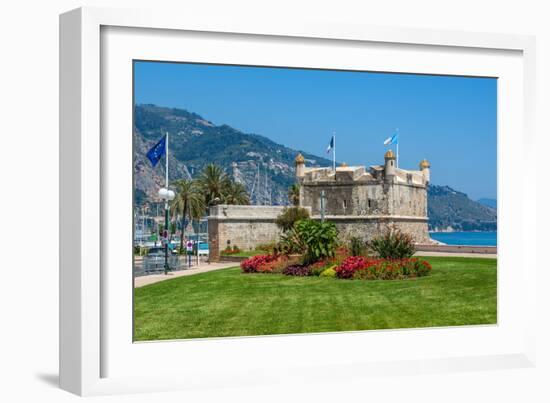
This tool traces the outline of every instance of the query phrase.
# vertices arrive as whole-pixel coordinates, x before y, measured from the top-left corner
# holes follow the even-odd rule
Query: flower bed
[[[333,277],[340,279],[385,280],[390,280],[420,277],[428,275],[432,269],[430,264],[426,261],[415,258],[391,259],[386,259],[358,256],[346,256],[347,250],[341,250],[335,256],[321,260],[309,265],[302,264],[300,256],[272,255],[260,255],[251,257],[241,262],[241,269],[243,273],[280,273],[291,276],[310,276]]]
[[[247,273],[255,273],[261,271],[260,267],[272,262],[277,258],[277,255],[257,255],[249,258],[241,262],[241,268],[242,272]]]
[[[424,276],[429,274],[431,270],[431,265],[426,261],[420,260],[416,258],[392,259],[370,259],[358,257],[348,257],[341,265],[336,268],[337,277],[344,279],[361,279],[372,280],[376,279],[389,280],[411,278]]]

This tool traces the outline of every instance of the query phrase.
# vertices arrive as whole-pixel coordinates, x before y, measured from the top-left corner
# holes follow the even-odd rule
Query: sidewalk
[[[222,262],[218,263],[203,263],[198,266],[191,266],[193,268],[170,272],[166,275],[162,274],[158,274],[141,276],[134,278],[134,288],[138,288],[147,285],[179,277],[186,276],[218,270],[238,266],[238,263],[234,262]]]
[[[489,258],[496,259],[498,254],[488,253],[479,253],[457,252],[444,252],[422,251],[417,251],[413,256],[436,257],[457,257],[480,258]]]

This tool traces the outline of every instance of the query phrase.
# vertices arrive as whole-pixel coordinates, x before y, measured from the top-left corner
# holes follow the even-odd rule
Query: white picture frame
[[[536,187],[536,172],[525,175],[513,166],[527,165],[535,147],[535,136],[533,123],[535,78],[535,38],[527,36],[358,26],[309,21],[295,22],[238,19],[222,20],[157,11],[80,8],[60,16],[60,383],[62,388],[80,395],[144,392],[220,386],[242,386],[291,380],[291,369],[308,368],[301,378],[324,379],[329,369],[337,369],[339,378],[351,374],[430,372],[529,367],[535,364],[535,335],[536,243],[529,243],[521,234],[536,233],[536,201],[526,192],[513,192],[503,181],[504,174],[524,190]],[[309,62],[292,49],[295,40],[302,50],[310,46],[329,46],[334,53],[346,47],[362,50],[366,46],[382,52],[392,46],[396,54],[381,57],[371,69],[390,72],[401,52],[422,52],[425,64],[411,65],[405,71],[446,74],[491,75],[496,59],[501,60],[504,83],[499,92],[499,153],[499,321],[498,326],[334,333],[320,335],[274,336],[134,344],[128,338],[128,301],[113,306],[112,292],[125,296],[131,294],[130,284],[125,288],[125,274],[107,270],[113,259],[125,263],[128,251],[120,253],[109,246],[131,216],[105,213],[129,207],[118,183],[127,184],[129,152],[121,152],[119,168],[114,172],[112,147],[124,147],[121,138],[107,135],[116,127],[125,130],[129,124],[123,108],[131,99],[127,79],[118,80],[124,72],[104,58],[121,59],[122,66],[131,58],[181,60],[169,50],[189,32],[195,40],[214,35],[213,44],[237,39],[243,47],[240,54],[237,46],[221,57],[241,63],[270,64],[274,61],[257,49],[248,56],[242,53],[252,43],[280,48],[292,57],[279,65],[288,65],[294,59],[299,67]],[[430,341],[414,355],[399,349],[363,356],[353,348],[368,339],[380,343],[404,338]],[[321,359],[315,355],[315,343],[347,346],[339,352],[330,352]],[[143,376],[136,361],[168,370],[156,376]],[[192,61],[210,60],[208,47]],[[142,35],[140,47],[130,46],[131,36]],[[513,265],[522,269],[515,281],[508,269]],[[323,63],[311,49],[311,64]],[[477,59],[479,64],[469,66],[465,55]],[[169,355],[186,358],[173,363]],[[255,370],[254,380],[243,375]],[[116,192],[123,194],[118,206]],[[292,352],[292,359],[283,352]]]

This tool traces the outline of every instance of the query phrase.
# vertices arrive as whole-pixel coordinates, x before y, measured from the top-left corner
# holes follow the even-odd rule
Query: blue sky
[[[400,167],[407,169],[417,169],[419,161],[426,157],[432,165],[432,183],[449,186],[466,193],[473,199],[485,197],[496,198],[496,170],[497,80],[493,78],[482,78],[295,69],[150,62],[135,62],[135,102],[182,108],[198,114],[218,125],[227,124],[244,132],[260,134],[289,147],[328,157],[324,152],[334,130],[337,137],[336,160],[353,165],[369,165],[382,163],[386,148],[382,142],[399,128]]]

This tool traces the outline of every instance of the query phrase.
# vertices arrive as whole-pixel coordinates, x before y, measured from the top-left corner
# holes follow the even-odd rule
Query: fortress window
[[[346,209],[347,205],[347,201],[345,200],[343,200],[343,208]]]
[[[372,208],[372,200],[370,199],[368,199],[368,207],[371,208]]]

